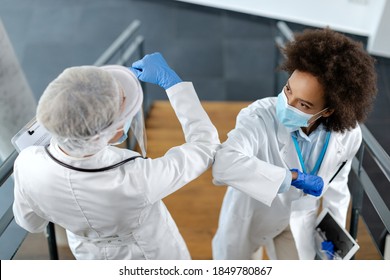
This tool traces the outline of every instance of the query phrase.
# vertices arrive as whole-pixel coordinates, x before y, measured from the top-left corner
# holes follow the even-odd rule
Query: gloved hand
[[[182,81],[178,75],[169,67],[167,63],[163,57],[160,53],[155,53],[144,56],[144,58],[133,63],[131,69],[136,75],[138,79],[142,81],[151,83],[156,84],[165,89],[165,90],[178,83]]]
[[[291,186],[292,185],[299,189],[302,189],[304,193],[309,194],[315,196],[320,196],[322,192],[324,184],[322,178],[318,176],[314,175],[306,174],[301,172],[297,169],[292,169],[289,171],[296,172],[297,172],[298,176],[296,180],[292,180]]]
[[[334,258],[334,244],[330,241],[323,241],[321,244],[321,249],[326,253],[328,260],[333,260]]]

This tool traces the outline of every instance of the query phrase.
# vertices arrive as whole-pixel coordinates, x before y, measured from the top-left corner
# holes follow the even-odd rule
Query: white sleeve
[[[21,182],[28,182],[28,180],[19,180],[18,163],[17,165],[18,159],[15,161],[14,174],[15,183],[14,190],[14,197],[13,210],[15,221],[21,227],[30,232],[35,233],[44,231],[47,225],[48,225],[48,221],[37,214],[30,205],[31,202],[25,196],[23,192],[23,187]]]
[[[270,206],[273,200],[276,196],[286,176],[286,169],[281,167],[276,166],[260,159],[257,156],[259,149],[268,149],[266,139],[267,135],[263,120],[246,108],[241,111],[237,118],[236,127],[228,135],[227,141],[222,144],[216,155],[213,167],[213,176],[215,184],[225,184],[235,188],[245,193],[255,199],[269,206]]]
[[[181,82],[167,90],[168,97],[182,127],[184,134],[186,143],[180,146],[171,148],[163,157],[152,159],[147,159],[143,161],[143,176],[147,190],[147,195],[151,203],[153,203],[167,196],[182,187],[202,174],[210,167],[213,162],[215,153],[220,144],[217,130],[210,120],[200,103],[192,83],[188,82]]]

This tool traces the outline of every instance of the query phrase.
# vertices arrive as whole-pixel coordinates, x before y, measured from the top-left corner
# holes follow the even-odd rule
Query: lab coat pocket
[[[115,260],[118,259],[129,259],[142,260],[146,259],[145,255],[142,249],[134,237],[132,233],[125,235],[121,236],[117,236],[102,238],[91,238],[80,237],[80,239],[83,239],[83,247],[96,252],[94,258],[101,259]]]
[[[128,259],[141,260],[145,260],[146,258],[145,254],[132,233],[124,236],[117,237],[107,240],[103,246],[106,250],[107,255],[109,259],[114,259],[114,257],[120,256],[119,259]],[[112,255],[112,257],[109,256]]]

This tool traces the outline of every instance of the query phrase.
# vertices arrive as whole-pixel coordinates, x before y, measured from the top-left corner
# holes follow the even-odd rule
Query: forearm
[[[213,168],[213,174],[214,182],[218,184],[224,184],[233,187],[266,204],[266,205],[270,205],[277,194],[286,176],[286,172],[285,168],[279,167],[260,160],[253,156],[249,157],[230,147],[225,144],[221,149],[217,151]]]
[[[181,82],[171,87],[167,90],[167,94],[173,108],[180,122],[185,136],[186,142],[198,142],[212,144],[220,144],[217,130],[202,106],[198,98],[195,90],[191,82]]]

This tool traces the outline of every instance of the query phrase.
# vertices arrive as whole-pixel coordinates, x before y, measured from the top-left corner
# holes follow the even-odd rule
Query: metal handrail
[[[390,231],[390,211],[386,205],[386,204],[375,187],[374,183],[372,181],[365,170],[365,169],[359,166],[360,164],[359,160],[355,157],[352,163],[352,169],[360,180],[361,181],[361,185],[367,196],[373,205],[381,220],[386,228],[389,233]]]
[[[140,20],[134,20],[93,64],[96,66],[101,66],[109,63],[118,53],[121,57],[113,63],[126,66],[126,64],[133,55],[138,51],[139,57],[144,57],[144,39],[141,35],[132,40],[140,26]],[[4,162],[0,165],[0,188],[4,184],[13,173],[14,163],[18,155],[18,151],[14,150],[13,151]],[[58,259],[58,252],[56,243],[56,239],[54,225],[55,224],[49,223],[46,230],[49,248],[50,258],[53,259]],[[11,205],[0,220],[0,236],[2,235],[14,218]],[[144,108],[144,112],[148,112],[149,108]],[[144,106],[148,106],[148,102],[144,102]],[[144,86],[142,83],[144,93],[146,96]]]
[[[3,185],[12,174],[13,172],[13,168],[14,162],[16,159],[18,155],[18,151],[14,150],[13,151],[1,165],[0,168],[0,187],[3,186]]]
[[[362,133],[364,135],[364,139],[363,140],[365,144],[365,146],[369,151],[375,161],[380,168],[383,173],[390,182],[390,157],[381,146],[378,142],[365,125],[361,125]]]
[[[365,193],[373,206],[388,233],[390,232],[390,211],[371,179],[363,167],[363,161],[366,151],[371,157],[390,183],[389,171],[390,163],[390,158],[378,142],[365,125],[360,125],[362,132],[362,143],[358,153],[355,157],[352,163],[352,171],[350,174],[350,188],[353,193],[352,200],[352,206],[350,226],[350,232],[352,237],[357,238],[358,219],[362,211],[363,205],[363,194]],[[377,242],[375,242],[379,252],[383,255],[382,249]]]
[[[363,195],[366,194],[385,227],[388,234],[390,231],[390,211],[377,189],[376,187],[363,167],[364,154],[369,154],[390,183],[390,158],[389,156],[364,124],[360,125],[362,133],[362,144],[357,154],[353,160],[350,174],[349,187],[352,194],[352,205],[350,225],[349,231],[352,237],[356,239],[358,228],[358,219],[362,212],[363,204]],[[275,36],[275,43],[279,50],[285,46],[285,42],[288,42],[294,40],[293,32],[289,28],[285,22],[278,22],[276,24],[279,34]],[[277,51],[275,60],[276,64],[279,63],[281,52]],[[383,253],[377,241],[373,240],[379,251],[383,257]],[[275,75],[275,92],[277,92],[278,81]]]
[[[12,221],[14,217],[13,215],[12,204],[6,211],[3,216],[0,220],[0,236],[4,233],[7,228]]]
[[[276,24],[277,27],[281,34],[285,39],[285,41],[293,41],[294,39],[294,33],[292,31],[285,22],[281,21],[278,21]]]
[[[97,66],[101,66],[107,64],[119,50],[121,50],[123,47],[128,41],[135,33],[137,31],[141,24],[139,20],[134,20],[118,37],[107,49],[95,62],[94,65]]]

